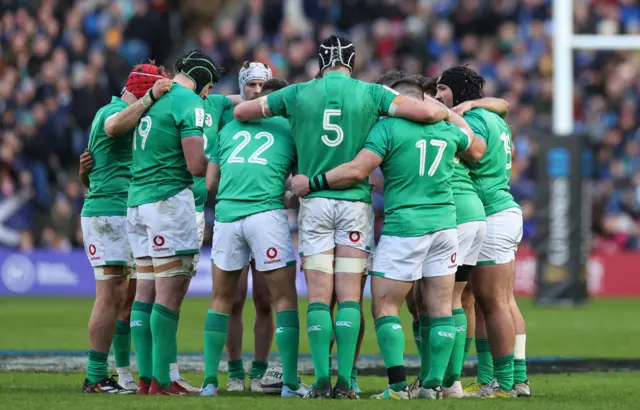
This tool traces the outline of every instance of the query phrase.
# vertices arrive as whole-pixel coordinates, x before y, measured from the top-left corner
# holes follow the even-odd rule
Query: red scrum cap
[[[165,78],[169,78],[163,67],[152,64],[140,64],[135,66],[129,76],[125,86],[125,90],[133,94],[138,99],[142,98],[149,89],[153,87],[154,83],[160,79]]]

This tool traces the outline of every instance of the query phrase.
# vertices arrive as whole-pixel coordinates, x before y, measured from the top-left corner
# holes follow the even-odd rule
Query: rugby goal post
[[[640,49],[640,36],[622,35],[574,35],[573,20],[574,0],[554,0],[552,5],[553,19],[553,77],[552,134],[541,136],[538,166],[538,188],[536,212],[538,223],[538,235],[536,243],[537,264],[536,303],[544,305],[576,305],[586,302],[588,290],[589,255],[591,244],[591,183],[593,155],[588,145],[588,139],[574,133],[574,103],[573,50],[623,50]]]

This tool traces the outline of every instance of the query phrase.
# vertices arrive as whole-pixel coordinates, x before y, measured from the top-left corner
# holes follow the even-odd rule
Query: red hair
[[[162,66],[157,66],[153,64],[140,64],[135,66],[129,76],[125,87],[126,91],[130,92],[138,99],[142,98],[149,89],[152,88],[156,81],[163,78],[169,78]]]

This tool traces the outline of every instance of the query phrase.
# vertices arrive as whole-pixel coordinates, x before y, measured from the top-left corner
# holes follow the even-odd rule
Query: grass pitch
[[[359,377],[359,384],[364,391],[359,402],[318,400],[282,399],[276,396],[267,396],[259,394],[230,394],[223,391],[218,398],[185,397],[113,396],[80,393],[80,386],[84,375],[79,373],[65,374],[35,373],[0,373],[0,409],[7,409],[97,409],[150,409],[157,410],[183,408],[192,410],[203,409],[274,408],[286,410],[344,409],[363,408],[371,409],[386,408],[422,409],[426,408],[487,410],[506,409],[518,410],[524,409],[582,410],[586,409],[615,410],[639,408],[640,396],[638,388],[639,373],[594,373],[590,374],[535,376],[531,379],[534,397],[527,399],[447,399],[436,402],[417,400],[401,403],[388,401],[376,402],[368,399],[371,394],[380,392],[386,385],[386,379],[379,377]],[[186,374],[189,381],[195,384],[202,382],[202,376],[198,374]]]

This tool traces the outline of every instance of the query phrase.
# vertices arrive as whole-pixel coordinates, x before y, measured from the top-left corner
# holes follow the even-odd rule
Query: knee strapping
[[[135,278],[141,280],[155,280],[155,275],[153,265],[153,260],[149,258],[135,258],[135,268],[136,272],[135,274]]]
[[[303,261],[302,266],[303,270],[316,270],[324,272],[330,274],[334,274],[334,266],[333,268],[334,260],[334,255],[324,254],[317,254],[308,257]]]
[[[153,258],[153,264],[156,277],[191,276],[193,276],[195,272],[195,266],[193,262],[194,255],[177,255],[175,256],[160,258]]]
[[[105,266],[95,266],[94,269],[94,276],[96,280],[107,280],[119,278],[127,278],[130,274],[130,268],[123,266],[122,272],[117,274],[111,273],[105,273]],[[113,269],[113,266],[108,267]],[[112,271],[112,269],[109,270]]]
[[[358,274],[363,274],[366,268],[367,258],[354,258],[340,257],[335,257],[335,272]]]

